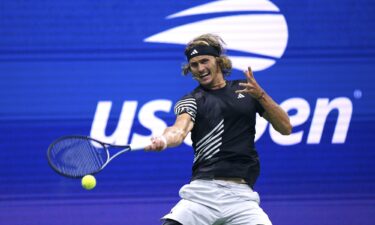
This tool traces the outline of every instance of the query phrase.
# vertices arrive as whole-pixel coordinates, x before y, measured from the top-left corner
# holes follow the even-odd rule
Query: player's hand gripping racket
[[[86,175],[97,173],[105,168],[111,160],[123,153],[130,151],[143,150],[148,144],[138,146],[130,145],[125,145],[123,146],[107,144],[86,136],[64,136],[54,141],[49,147],[47,152],[47,156],[49,164],[55,171],[64,176],[75,178],[80,178]],[[117,152],[111,156],[110,152]]]

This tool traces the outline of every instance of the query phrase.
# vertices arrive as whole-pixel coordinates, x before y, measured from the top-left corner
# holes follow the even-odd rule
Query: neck
[[[226,86],[226,82],[227,81],[223,80],[219,82],[214,84],[210,85],[210,87],[207,87],[212,90],[216,90],[222,88]]]

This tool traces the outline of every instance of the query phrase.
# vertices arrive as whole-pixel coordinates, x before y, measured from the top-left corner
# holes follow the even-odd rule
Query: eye
[[[190,63],[190,67],[192,68],[196,68],[198,65],[198,63],[194,62],[195,63]]]
[[[208,63],[209,60],[207,59],[203,59],[199,62],[202,64],[204,64]]]

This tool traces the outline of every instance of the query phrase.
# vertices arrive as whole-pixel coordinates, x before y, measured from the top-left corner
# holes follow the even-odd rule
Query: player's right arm
[[[144,150],[153,151],[159,151],[163,150],[168,147],[174,147],[180,145],[186,137],[189,132],[193,129],[194,124],[192,120],[190,115],[188,113],[184,113],[177,116],[176,119],[175,123],[171,126],[166,128],[163,133],[162,135],[154,137],[151,138],[151,145],[147,146]]]

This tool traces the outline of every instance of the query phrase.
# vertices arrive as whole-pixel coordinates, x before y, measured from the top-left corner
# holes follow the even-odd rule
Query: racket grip
[[[131,151],[144,150],[144,148],[150,145],[151,145],[151,141],[148,141],[143,143],[131,144],[130,147]]]

